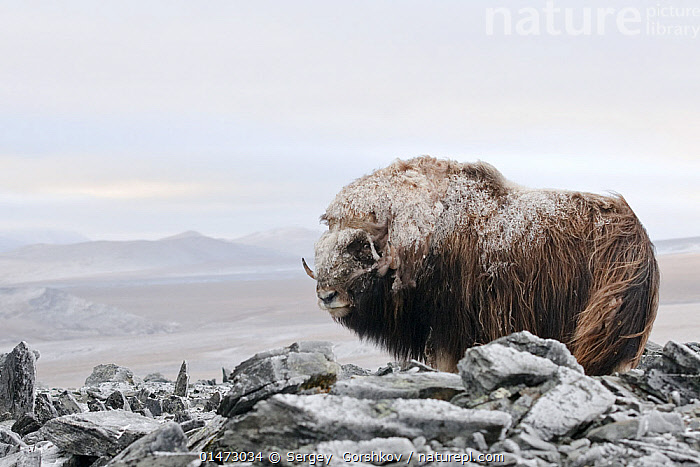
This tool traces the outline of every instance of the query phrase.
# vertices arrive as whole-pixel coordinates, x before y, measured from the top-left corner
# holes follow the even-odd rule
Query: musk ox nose
[[[334,290],[320,290],[317,295],[324,304],[328,305],[332,304],[331,303],[338,294],[338,292]]]

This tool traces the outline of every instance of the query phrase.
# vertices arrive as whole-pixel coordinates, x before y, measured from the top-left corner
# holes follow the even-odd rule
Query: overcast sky
[[[654,239],[700,236],[700,37],[651,34],[644,23],[639,34],[627,35],[612,22],[601,35],[548,34],[541,12],[540,35],[504,34],[504,24],[497,22],[494,34],[486,34],[486,2],[442,1],[103,1],[22,1],[4,1],[0,6],[0,213],[3,229],[48,228],[77,231],[93,239],[156,238],[192,229],[214,236],[231,238],[255,231],[294,225],[318,229],[318,218],[337,191],[353,179],[397,159],[427,154],[467,161],[482,159],[498,167],[506,177],[526,186],[623,193]],[[696,5],[691,2],[624,2],[586,2],[592,8],[635,6],[649,24],[647,7]],[[518,8],[546,9],[546,1],[499,2],[512,10],[514,22],[526,15]],[[700,26],[700,17],[658,18],[662,25]],[[556,2],[580,19],[585,17],[579,2]]]

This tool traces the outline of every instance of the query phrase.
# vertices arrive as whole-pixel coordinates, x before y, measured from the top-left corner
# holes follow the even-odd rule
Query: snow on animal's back
[[[398,162],[359,179],[344,187],[327,209],[325,217],[330,222],[351,219],[391,224],[390,241],[395,247],[415,249],[428,238],[436,247],[465,226],[469,226],[480,239],[480,246],[485,253],[508,250],[520,243],[524,245],[535,244],[543,238],[546,226],[551,225],[557,217],[572,215],[575,209],[571,204],[571,192],[555,190],[530,190],[508,181],[492,166],[483,162],[467,164],[424,157]]]

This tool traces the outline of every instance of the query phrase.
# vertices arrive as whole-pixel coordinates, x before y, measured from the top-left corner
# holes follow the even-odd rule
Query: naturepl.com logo
[[[617,7],[564,6],[563,2],[548,1],[544,2],[534,2],[528,6],[518,8],[498,7],[485,8],[485,31],[487,35],[524,36],[601,36],[609,34],[618,34],[626,36],[656,36],[697,38],[700,34],[700,6],[676,6],[666,3],[656,3],[644,8],[633,6]]]

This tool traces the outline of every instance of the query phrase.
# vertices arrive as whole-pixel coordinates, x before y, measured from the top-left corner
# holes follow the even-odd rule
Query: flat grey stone
[[[160,424],[156,421],[134,413],[118,410],[111,411],[89,412],[64,416],[50,420],[39,431],[50,441],[66,452],[85,456],[108,457],[114,456],[133,442],[145,435],[159,428]]]
[[[16,454],[20,449],[16,446],[0,442],[0,459],[1,459],[12,454]]]
[[[645,371],[651,368],[659,368],[662,364],[662,358],[663,348],[662,346],[651,341],[647,341],[644,351],[637,368]]]
[[[548,359],[558,366],[564,366],[581,373],[584,373],[583,367],[579,364],[564,344],[554,339],[546,339],[538,337],[527,331],[521,331],[496,339],[491,343],[501,345],[532,354],[536,356]]]
[[[26,447],[26,445],[21,439],[20,435],[10,430],[0,426],[0,443],[18,447],[18,448],[22,447]]]
[[[587,436],[591,440],[601,442],[616,442],[622,439],[639,439],[644,431],[640,422],[640,419],[636,418],[606,424],[590,431]]]
[[[652,368],[640,374],[632,372],[626,373],[620,376],[626,383],[640,388],[656,397],[661,401],[666,402],[673,394],[681,405],[690,403],[696,399],[700,399],[700,375],[668,373],[662,368]]]
[[[58,447],[47,441],[39,441],[36,445],[32,446],[5,458],[0,458],[0,467],[73,467],[82,464],[72,455],[61,451]]]
[[[187,450],[187,438],[179,424],[170,422],[144,436],[131,444],[110,461],[106,466],[113,467],[154,467],[158,466],[169,467],[186,467],[194,461],[200,459],[199,454],[191,453]]]
[[[131,384],[134,384],[133,372],[129,369],[112,363],[113,364],[101,364],[94,367],[91,375],[85,380],[85,386],[97,386],[102,383],[113,382],[119,382]]]
[[[42,467],[42,455],[41,451],[35,450],[22,450],[20,451],[0,459],[0,467]]]
[[[523,450],[554,451],[558,448],[553,444],[542,440],[534,430],[529,430],[527,429],[512,438],[514,439]]]
[[[520,455],[526,459],[531,459],[539,461],[542,460],[551,465],[560,465],[561,456],[558,451],[554,450],[529,450],[525,451],[521,451]]]
[[[368,376],[374,374],[371,370],[363,368],[357,365],[351,364],[341,364],[341,371],[337,378],[340,380],[349,379],[355,376]]]
[[[293,352],[302,353],[321,353],[330,361],[335,361],[335,355],[333,349],[333,343],[326,341],[301,341],[291,344],[290,348]]]
[[[636,460],[634,464],[636,466],[661,466],[674,465],[671,459],[660,452],[653,452],[653,453],[643,456]]]
[[[212,419],[203,427],[189,434],[188,439],[188,448],[190,451],[197,452],[206,451],[205,447],[211,444],[213,440],[219,437],[224,427],[228,422],[227,418],[217,415]]]
[[[112,467],[195,467],[201,465],[200,459],[200,454],[192,453],[183,453],[157,452],[140,459],[134,459],[127,462],[121,462],[116,464],[108,463],[107,466]]]
[[[254,409],[243,416],[231,418],[218,436],[204,447],[203,451],[256,450],[277,448],[294,449],[301,446],[336,440],[362,441],[377,438],[403,437],[411,439],[420,436],[440,442],[450,441],[458,434],[470,440],[475,432],[481,432],[489,444],[503,438],[511,423],[511,416],[502,412],[463,409],[447,402],[431,399],[404,399],[372,400],[322,394],[308,395],[279,394],[258,403]]]
[[[278,393],[290,393],[317,388],[328,390],[336,381],[341,368],[334,360],[331,344],[322,342],[300,342],[287,347],[260,353],[240,364],[230,376],[230,381],[233,385],[230,391],[224,396],[218,409],[218,414],[225,416],[232,416],[246,412],[258,402]]]
[[[23,436],[36,431],[40,429],[42,425],[38,421],[33,413],[26,413],[16,421],[13,425],[11,429],[16,433]]]
[[[463,391],[464,387],[460,376],[452,373],[436,372],[426,372],[424,373],[395,373],[382,376],[361,376],[339,381],[333,387],[329,393],[336,395],[349,396],[361,399],[389,399],[393,398],[416,399],[432,398],[449,401],[457,394]]]
[[[552,378],[560,367],[548,359],[496,343],[492,343],[485,345],[471,348],[466,351],[465,356],[458,364],[459,371],[468,394],[472,397],[488,394],[498,388],[522,384],[532,386],[540,384]]]
[[[700,375],[700,355],[689,347],[683,344],[671,340],[667,342],[663,349],[663,356],[668,366],[668,372],[691,375]]]
[[[172,380],[169,379],[159,372],[154,372],[156,373],[151,373],[144,377],[144,382],[153,382],[172,383]]]
[[[642,428],[644,433],[647,434],[680,433],[684,432],[685,428],[681,415],[677,413],[665,413],[653,410],[648,413],[644,414],[641,420]]]
[[[639,440],[620,440],[618,444],[624,448],[633,449],[640,453],[653,453],[658,452],[669,458],[672,463],[664,465],[700,465],[700,452],[696,449],[689,447],[687,443],[679,441],[675,438],[670,436],[658,436],[656,437],[645,437]],[[607,444],[606,447],[611,445]]]
[[[533,428],[544,441],[573,432],[582,425],[595,419],[608,410],[616,400],[615,396],[598,381],[592,378],[565,367],[560,367],[556,375],[558,384],[541,396],[520,423],[526,424]]]
[[[179,423],[179,424],[184,432],[187,433],[193,430],[198,429],[206,425],[206,421],[199,419],[193,419],[187,420]]]
[[[54,406],[59,416],[74,414],[83,412],[82,408],[73,395],[67,391],[65,391],[59,395],[57,399],[54,400]]]
[[[573,451],[571,456],[569,456],[571,466],[581,467],[595,465],[601,465],[597,463],[607,455],[606,446],[594,446],[582,452]]]

